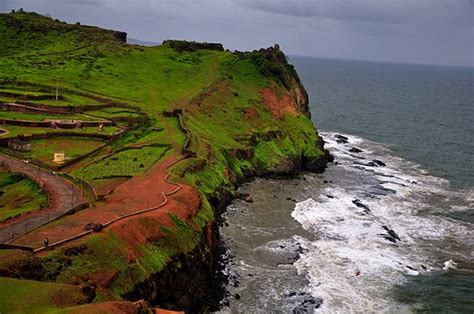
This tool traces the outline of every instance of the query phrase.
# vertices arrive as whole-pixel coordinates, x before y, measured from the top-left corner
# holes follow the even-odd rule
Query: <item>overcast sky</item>
[[[125,31],[132,37],[141,40],[159,42],[169,38],[216,42],[222,42],[228,49],[251,50],[279,43],[287,54],[337,58],[422,63],[461,65],[474,65],[474,0],[0,0],[0,11],[4,12],[22,7],[26,10],[44,13],[68,22],[77,22]]]

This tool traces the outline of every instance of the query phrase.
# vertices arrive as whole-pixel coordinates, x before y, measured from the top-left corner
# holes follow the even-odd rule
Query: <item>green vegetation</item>
[[[93,139],[76,137],[57,137],[53,140],[49,139],[36,139],[30,141],[31,147],[31,151],[23,153],[25,157],[35,159],[52,165],[53,156],[55,152],[64,152],[66,160],[77,158],[94,150],[104,145],[103,141]]]
[[[0,138],[12,138],[21,135],[27,136],[35,134],[58,133],[68,132],[73,133],[88,133],[92,134],[95,133],[99,133],[103,134],[110,135],[114,134],[120,131],[120,128],[112,126],[108,126],[103,128],[101,133],[97,127],[85,127],[81,129],[57,129],[34,127],[27,127],[17,126],[3,125],[0,127],[8,132],[0,136]]]
[[[79,287],[71,285],[55,283],[34,281],[0,277],[0,313],[51,313],[65,307],[86,302],[88,301],[82,294]]]
[[[159,160],[163,157],[170,147],[152,146],[148,146],[140,148],[133,148],[121,151],[84,167],[73,171],[72,174],[87,181],[91,181],[95,179],[99,179],[116,176],[131,176],[138,175],[143,173]]]
[[[8,111],[2,110],[4,111],[0,111],[0,119],[21,120],[39,121],[48,120],[71,120],[92,121],[100,121],[104,119],[102,119],[80,114],[70,115],[63,115],[41,114],[36,114]]]
[[[4,221],[8,219],[27,212],[44,208],[47,204],[48,198],[47,194],[41,191],[40,187],[36,183],[29,179],[20,175],[6,172],[7,171],[0,170],[0,222]]]

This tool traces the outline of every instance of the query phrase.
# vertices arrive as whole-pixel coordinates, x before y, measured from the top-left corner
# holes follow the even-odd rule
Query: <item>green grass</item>
[[[128,110],[126,110],[122,108],[108,108],[104,109],[95,111],[87,111],[86,114],[88,115],[95,116],[108,119],[108,118],[127,117],[133,117],[133,118],[137,117],[141,117],[141,115],[136,112]]]
[[[32,151],[24,152],[25,157],[35,159],[52,165],[53,156],[55,152],[64,152],[66,160],[76,158],[88,153],[102,146],[105,142],[98,140],[86,138],[72,137],[54,137],[56,138],[42,139],[36,139],[30,141]]]
[[[86,301],[79,288],[75,286],[64,284],[17,279],[0,277],[0,313],[51,313],[62,308],[82,303]]]
[[[88,165],[80,169],[73,170],[72,174],[87,181],[92,181],[95,179],[100,179],[112,176],[133,176],[141,174],[145,172],[154,164],[159,160],[164,157],[166,152],[168,151],[168,147],[163,147],[149,146],[137,149],[127,149]]]
[[[86,127],[82,129],[54,129],[50,128],[30,127],[16,126],[4,125],[0,125],[0,129],[5,129],[8,133],[1,135],[0,134],[0,138],[10,138],[15,137],[19,135],[23,135],[26,136],[35,134],[58,133],[62,132],[81,133],[88,133],[92,134],[99,133],[110,135],[114,134],[120,131],[119,127],[112,126],[108,126],[103,128],[102,132],[99,132],[98,127]]]
[[[28,212],[41,209],[47,205],[48,197],[44,192],[42,192],[37,184],[31,180],[27,178],[17,174],[10,173],[0,170],[0,222],[4,221],[9,218]]]
[[[62,115],[58,115],[34,113],[27,113],[10,111],[0,110],[0,119],[23,120],[37,121],[50,120],[71,120],[94,121],[101,121],[102,119],[80,114]]]

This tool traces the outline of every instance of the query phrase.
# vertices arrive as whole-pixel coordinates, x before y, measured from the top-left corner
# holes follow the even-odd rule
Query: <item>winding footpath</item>
[[[87,204],[87,200],[82,195],[81,191],[70,182],[63,178],[52,174],[50,171],[39,169],[37,165],[27,164],[20,160],[1,154],[0,155],[0,164],[5,165],[8,170],[15,173],[20,173],[28,177],[38,183],[49,196],[49,203],[47,208],[23,214],[19,216],[0,224],[0,243],[5,243],[25,233],[42,226],[55,219],[64,215],[73,209],[83,204]]]
[[[44,249],[42,241],[46,236],[50,241],[50,248],[63,244],[93,233],[91,230],[86,230],[85,226],[91,223],[105,228],[118,222],[137,216],[152,214],[158,209],[163,213],[180,208],[182,202],[195,204],[193,205],[198,208],[200,198],[198,192],[190,186],[170,182],[167,169],[180,160],[180,154],[176,151],[163,161],[158,163],[144,174],[133,178],[123,183],[116,188],[113,193],[106,198],[105,203],[100,204],[96,207],[86,209],[72,215],[63,217],[60,224],[48,225],[26,234],[13,241],[13,244],[31,246],[37,253]]]

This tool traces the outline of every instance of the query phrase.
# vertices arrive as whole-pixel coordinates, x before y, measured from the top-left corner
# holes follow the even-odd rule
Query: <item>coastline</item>
[[[255,308],[267,312],[282,310],[288,313],[302,305],[318,307],[323,312],[356,312],[361,306],[374,312],[386,310],[401,311],[456,308],[460,311],[468,309],[465,299],[469,299],[466,288],[472,280],[469,247],[469,222],[452,220],[447,214],[450,208],[460,211],[467,193],[446,189],[448,181],[430,175],[418,165],[397,156],[385,145],[347,134],[322,132],[337,160],[321,175],[306,173],[302,178],[286,181],[259,179],[245,187],[244,193],[249,191],[255,202],[235,201],[229,208],[228,221],[221,227],[230,259],[226,260],[226,273],[231,274],[229,304],[226,310],[245,312]],[[458,262],[458,269],[446,269],[445,264],[449,259]],[[440,291],[444,291],[452,300],[444,299]],[[361,153],[350,152],[354,147],[360,148]],[[437,290],[429,292],[429,285],[434,285]],[[373,160],[383,162],[385,166],[377,165]]]
[[[241,194],[237,191],[247,183],[259,178],[290,180],[306,172],[317,173],[323,173],[328,163],[334,160],[329,151],[324,149],[324,142],[321,138],[317,143],[325,152],[325,157],[314,163],[307,164],[304,160],[288,162],[284,161],[278,166],[276,171],[264,171],[236,178],[232,193],[227,190],[221,190],[218,198],[214,198],[212,202],[214,207],[214,220],[202,232],[204,236],[192,251],[174,256],[164,269],[154,274],[144,282],[138,283],[133,291],[125,295],[125,299],[134,302],[145,299],[153,306],[177,311],[182,310],[193,313],[198,312],[218,311],[225,305],[229,296],[226,286],[232,279],[225,272],[225,264],[223,258],[225,250],[219,229],[225,222],[223,216],[226,212],[226,208],[236,199],[245,199],[245,194]]]

